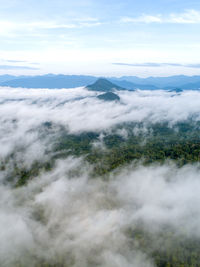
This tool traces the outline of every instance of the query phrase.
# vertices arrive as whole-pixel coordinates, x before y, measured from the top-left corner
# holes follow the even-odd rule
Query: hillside
[[[116,94],[112,92],[108,92],[104,94],[102,94],[96,97],[99,98],[100,100],[109,101],[119,101],[120,99],[120,97]]]
[[[96,81],[96,82],[92,84],[87,86],[86,88],[89,90],[95,91],[110,92],[114,90],[125,90],[125,88],[123,88],[111,82],[106,79],[102,78],[101,78]]]

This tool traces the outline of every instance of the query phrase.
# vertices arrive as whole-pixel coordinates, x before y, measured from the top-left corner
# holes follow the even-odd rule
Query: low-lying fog
[[[167,162],[163,165],[153,164],[146,167],[138,163],[134,163],[117,170],[110,174],[107,180],[100,178],[90,178],[92,166],[87,165],[81,158],[70,157],[66,159],[58,160],[54,169],[48,172],[42,172],[25,186],[15,188],[4,181],[11,165],[6,163],[0,174],[0,266],[36,266],[40,261],[58,265],[64,262],[66,266],[83,267],[95,266],[110,267],[146,267],[154,266],[153,261],[147,252],[141,250],[134,237],[134,229],[141,227],[144,231],[157,235],[152,246],[158,249],[163,240],[159,233],[168,226],[176,236],[185,235],[191,238],[200,238],[200,165],[187,165],[179,169],[171,162]],[[52,122],[62,126],[69,132],[75,134],[85,131],[99,131],[108,130],[116,124],[126,122],[168,122],[170,126],[179,121],[183,121],[191,118],[196,121],[200,120],[200,92],[194,91],[187,91],[180,94],[160,91],[153,91],[117,92],[120,97],[121,102],[105,102],[96,98],[98,93],[88,91],[83,88],[55,90],[39,89],[22,89],[0,88],[0,156],[2,161],[19,146],[23,145],[26,149],[17,155],[16,161],[23,161],[23,165],[30,165],[36,159],[42,161],[48,155],[44,155],[45,148],[51,145],[51,138],[47,137],[42,142],[39,137],[39,128],[43,122]],[[57,134],[56,126],[53,135]],[[149,247],[149,252],[154,248]]]

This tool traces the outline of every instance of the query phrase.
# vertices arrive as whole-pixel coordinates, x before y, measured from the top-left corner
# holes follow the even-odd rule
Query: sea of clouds
[[[128,234],[128,230],[133,229],[139,225],[147,232],[158,235],[158,243],[163,241],[159,234],[166,225],[171,228],[178,236],[184,234],[190,237],[200,238],[199,226],[200,222],[200,166],[196,164],[177,168],[173,163],[169,162],[161,166],[154,164],[146,167],[135,163],[117,170],[110,174],[107,180],[99,178],[91,178],[90,174],[92,166],[88,165],[80,158],[70,157],[66,159],[58,160],[54,169],[48,172],[42,172],[26,185],[17,188],[4,181],[10,170],[10,162],[0,171],[0,266],[37,266],[38,263],[45,262],[58,265],[64,262],[65,266],[84,267],[94,266],[115,267],[153,267],[154,263],[149,254],[139,249],[133,235]],[[50,136],[41,139],[40,125],[47,122],[63,126],[69,133],[76,134],[86,131],[106,131],[117,124],[125,122],[167,122],[171,125],[192,118],[199,121],[200,107],[200,93],[196,91],[186,91],[180,94],[161,91],[152,91],[118,92],[121,102],[105,102],[95,98],[99,93],[89,91],[83,88],[55,90],[42,89],[0,88],[0,156],[2,161],[19,147],[24,147],[23,151],[19,151],[13,160],[21,162],[28,167],[35,160],[44,160],[46,149],[51,146],[51,140],[57,133],[59,127],[55,126]]]

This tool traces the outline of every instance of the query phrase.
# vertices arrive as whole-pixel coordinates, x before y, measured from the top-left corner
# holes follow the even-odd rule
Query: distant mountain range
[[[7,78],[3,76],[0,76],[0,86],[18,87],[27,88],[47,88],[51,89],[58,88],[58,89],[63,88],[73,88],[78,87],[85,86],[96,81],[97,79],[98,78],[92,76],[64,75],[57,75],[49,74],[51,75],[35,76],[13,76],[12,80],[10,75],[8,80],[5,80]],[[4,81],[1,82],[1,80],[4,80]]]
[[[52,89],[57,88],[73,88],[77,87],[86,86],[93,84],[99,79],[99,77],[82,75],[66,75],[58,74],[60,75],[51,74],[46,75],[36,76],[20,76],[4,75],[0,75],[0,86],[18,87],[27,88],[48,88]],[[155,90],[159,89],[170,90],[196,90],[200,89],[200,76],[191,76],[177,75],[179,76],[161,77],[155,77],[141,78],[134,76],[124,76],[119,78],[113,77],[106,78],[106,80],[123,89],[132,90],[138,89],[145,90]]]
[[[172,87],[183,87],[188,84],[200,84],[200,76],[194,76],[176,75],[178,76],[160,77],[154,77],[142,78],[134,76],[124,76],[117,79],[122,80],[124,80],[134,83],[142,85],[147,84],[153,85],[159,88]]]

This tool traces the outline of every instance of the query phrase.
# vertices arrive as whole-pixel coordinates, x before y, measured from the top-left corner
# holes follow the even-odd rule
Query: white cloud
[[[157,234],[152,246],[157,247],[161,242],[163,250],[165,242],[159,232],[164,227],[171,226],[177,235],[184,234],[200,238],[199,226],[200,222],[200,199],[199,195],[200,187],[199,177],[200,173],[199,165],[187,166],[178,169],[172,163],[161,166],[154,165],[147,167],[133,165],[112,174],[107,180],[95,179],[90,179],[90,167],[80,159],[70,158],[62,160],[49,172],[37,175],[24,187],[14,188],[2,182],[13,166],[6,164],[5,170],[0,173],[0,266],[36,266],[37,261],[46,262],[57,265],[57,259],[75,267],[82,267],[98,265],[108,267],[128,267],[132,266],[149,267],[153,266],[152,261],[131,238],[130,229],[135,229],[139,222],[147,232]],[[200,92],[187,92],[171,97],[171,93],[156,91],[119,92],[123,104],[103,102],[95,99],[96,93],[81,88],[56,90],[40,89],[22,89],[0,88],[0,157],[3,158],[10,153],[18,146],[22,145],[25,149],[17,154],[15,160],[25,166],[30,166],[35,159],[43,160],[45,156],[45,151],[51,143],[49,137],[45,135],[46,142],[39,141],[38,135],[40,131],[39,126],[48,120],[66,127],[73,133],[90,130],[104,130],[120,122],[148,120],[154,122],[166,120],[173,122],[187,119],[191,115],[200,113]],[[52,133],[57,136],[58,131],[55,126]],[[126,132],[121,131],[121,135],[126,139]]]
[[[130,17],[125,17],[120,20],[121,22],[126,23],[162,23],[162,17],[160,16],[144,15],[142,15],[142,16],[134,18]]]
[[[135,231],[139,222],[140,228],[155,236],[150,248],[155,248],[165,250],[165,238],[163,228],[173,230],[175,239],[178,235],[200,238],[199,230],[200,216],[199,208],[200,202],[199,194],[200,186],[198,166],[188,166],[178,169],[172,165],[144,167],[140,166],[129,166],[112,176],[106,181],[97,178],[89,179],[89,166],[85,165],[79,160],[69,158],[58,163],[51,172],[35,177],[27,186],[15,189],[0,183],[0,224],[1,230],[0,237],[0,265],[5,266],[15,266],[15,263],[26,266],[34,266],[39,262],[62,263],[69,265],[73,262],[74,267],[86,266],[90,263],[108,267],[139,267],[150,267],[154,266],[150,257],[135,239],[134,235],[130,235],[130,230]],[[81,175],[70,176],[74,169],[81,170]]]
[[[101,25],[102,23],[98,21],[90,21],[84,20],[74,23],[65,23],[49,22],[33,22],[28,24],[28,28],[29,27],[34,30],[41,29],[71,29],[76,28],[89,27],[93,27]]]
[[[200,22],[200,11],[192,10],[187,10],[187,11],[181,14],[171,14],[169,20],[167,20],[171,23],[186,24],[199,24]]]
[[[162,14],[157,15],[153,15],[143,14],[142,16],[136,17],[125,17],[120,20],[120,22],[125,23],[161,23],[188,24],[199,24],[200,22],[200,11],[194,10],[186,10],[185,12],[181,13],[172,13],[168,15],[160,15]]]
[[[8,144],[10,145],[11,135],[14,141],[23,139],[21,135],[27,132],[29,128],[34,128],[39,126],[43,123],[50,120],[54,123],[63,125],[67,127],[71,133],[77,133],[81,131],[100,131],[105,130],[119,123],[128,122],[139,122],[143,121],[156,122],[170,121],[170,123],[175,123],[179,121],[186,120],[192,115],[197,115],[196,119],[199,120],[200,108],[200,92],[194,91],[186,91],[179,95],[172,97],[173,93],[158,91],[154,91],[118,92],[121,99],[121,103],[109,103],[96,99],[97,92],[88,91],[82,88],[56,90],[42,89],[24,89],[0,88],[0,96],[2,103],[0,106],[0,120],[1,130],[10,129],[10,132],[7,130],[7,136],[3,136],[0,142],[1,150]],[[11,123],[16,120],[17,126],[14,130]]]
[[[89,18],[88,20],[86,19],[74,20],[70,22],[64,23],[60,23],[56,21],[43,21],[23,22],[18,22],[9,20],[9,21],[4,20],[0,20],[0,35],[10,36],[11,34],[15,34],[12,36],[17,36],[15,35],[22,33],[20,34],[31,32],[35,32],[43,30],[67,29],[85,28],[100,26],[102,23],[96,19],[97,20]]]

